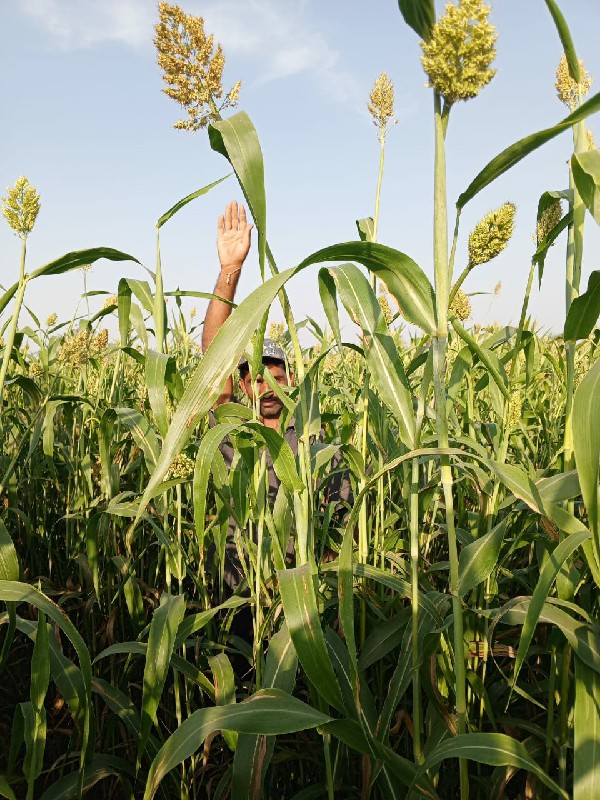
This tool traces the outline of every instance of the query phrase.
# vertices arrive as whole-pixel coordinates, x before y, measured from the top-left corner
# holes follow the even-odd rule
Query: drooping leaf
[[[434,0],[398,0],[399,9],[405,21],[416,33],[421,39],[428,40],[431,34],[435,21],[435,9]]]
[[[567,315],[564,331],[564,339],[569,342],[587,338],[597,323],[600,316],[600,271],[596,270],[590,274],[587,290],[581,295],[573,300]]]
[[[488,533],[462,548],[459,558],[459,579],[458,592],[460,597],[464,597],[467,593],[486,580],[497,564],[499,551],[503,540],[506,528],[506,520],[503,520]]]
[[[579,63],[569,29],[565,19],[555,0],[545,0],[546,4],[555,24],[566,58],[571,78],[578,84],[580,80],[580,70]]]
[[[143,683],[141,729],[138,748],[138,763],[144,751],[150,732],[152,724],[156,722],[156,713],[166,678],[172,654],[177,630],[183,618],[185,607],[185,597],[181,595],[174,596],[163,595],[160,606],[154,611],[150,627]]]
[[[113,248],[105,247],[98,247],[69,253],[35,270],[30,273],[30,280],[43,275],[52,275],[63,274],[69,271],[86,267],[101,259],[119,262],[120,261],[132,261],[139,264],[140,262],[134,257],[128,254]]]
[[[253,734],[275,735],[291,733],[325,724],[330,718],[299,700],[277,689],[263,689],[239,704],[218,707],[202,708],[186,719],[166,741],[152,763],[149,773],[143,800],[152,800],[161,781],[168,772],[194,753],[200,747],[207,736],[214,731],[224,729]]]
[[[518,769],[523,769],[533,774],[546,786],[565,800],[569,797],[545,772],[530,755],[523,743],[507,735],[498,733],[471,733],[456,736],[444,741],[429,754],[419,773],[419,777],[427,770],[436,768],[443,760],[450,758],[462,758],[494,766],[512,766]]]
[[[330,705],[341,711],[344,707],[339,686],[328,653],[317,607],[314,579],[309,563],[300,567],[277,571],[282,602],[287,624],[296,652],[308,678],[313,684],[315,688]]]
[[[564,563],[586,539],[590,536],[589,532],[573,533],[557,545],[555,549],[550,553],[539,578],[530,600],[523,626],[513,672],[512,683],[513,689],[516,685],[519,673],[526,656],[542,611],[552,585]]]
[[[403,441],[412,449],[415,439],[415,421],[412,398],[399,353],[390,333],[374,293],[367,280],[354,264],[347,264],[330,270],[343,303],[351,318],[360,326],[365,342],[365,356],[376,387],[382,399],[397,420]]]
[[[525,137],[507,148],[489,162],[474,179],[468,187],[459,197],[456,204],[458,209],[462,209],[473,197],[497,178],[539,147],[586,118],[600,109],[600,93],[597,93],[573,112],[556,125]]]
[[[599,517],[600,501],[600,359],[584,377],[576,390],[573,405],[573,434],[575,458],[583,497],[587,509],[590,526],[595,540],[596,554],[600,554],[600,521]]]
[[[250,118],[245,112],[241,111],[224,120],[221,120],[210,125],[208,131],[211,148],[228,159],[235,172],[258,231],[258,245],[261,274],[264,279],[264,268],[266,249],[266,227],[267,223],[263,157],[257,133]]]
[[[600,224],[600,149],[573,154],[571,161],[572,173],[576,188],[585,205],[594,218],[596,223]]]

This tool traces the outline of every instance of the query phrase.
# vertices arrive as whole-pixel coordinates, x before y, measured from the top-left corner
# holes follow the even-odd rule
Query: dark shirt
[[[338,450],[330,462],[330,476],[326,486],[324,499],[326,503],[352,503],[352,492],[347,471],[341,469],[342,458]],[[234,518],[230,515],[225,548],[224,580],[232,590],[243,580],[244,575],[235,541],[235,533],[237,526]],[[272,508],[275,502],[280,485],[280,481],[275,472],[270,451],[267,447],[266,456],[269,501]],[[295,458],[298,454],[298,439],[295,427],[295,421],[292,417],[288,423],[283,437],[290,447]],[[225,437],[219,448],[228,471],[232,469],[235,453],[235,449],[229,437]],[[295,545],[291,537],[287,550],[287,558],[293,558]],[[209,424],[212,428],[217,423],[212,410],[209,415]],[[324,432],[322,431],[319,437],[320,442],[323,442]]]

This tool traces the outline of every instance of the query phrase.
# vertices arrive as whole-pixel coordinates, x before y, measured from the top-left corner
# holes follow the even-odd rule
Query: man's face
[[[264,379],[262,374],[258,374],[255,383],[259,398],[259,407],[261,417],[265,419],[276,419],[280,416],[283,406],[280,400],[275,396],[267,383]],[[287,386],[289,383],[285,367],[281,362],[275,361],[271,362],[267,361],[263,365],[263,370],[268,369],[277,383],[282,386]],[[239,383],[241,389],[253,403],[254,399],[254,388],[249,371],[244,378],[240,378]],[[293,375],[290,375],[291,380],[293,383]]]

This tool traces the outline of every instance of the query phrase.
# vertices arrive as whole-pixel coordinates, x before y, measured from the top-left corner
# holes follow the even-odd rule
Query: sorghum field
[[[37,269],[26,258],[41,200],[26,178],[19,178],[3,199],[4,218],[21,241],[22,260],[2,298],[0,390],[0,796],[11,799],[122,798],[434,799],[600,798],[600,329],[600,272],[580,286],[585,226],[600,224],[600,154],[585,126],[600,106],[556,2],[544,0],[564,49],[556,89],[567,108],[555,126],[516,142],[485,166],[457,199],[446,198],[445,136],[464,100],[473,100],[492,78],[496,34],[481,0],[460,0],[436,20],[433,0],[399,0],[399,13],[422,41],[423,64],[433,97],[434,155],[433,284],[411,257],[376,241],[386,133],[393,122],[393,85],[382,73],[368,101],[382,149],[374,217],[357,221],[357,238],[311,254],[295,268],[279,272],[266,239],[264,168],[258,136],[246,112],[233,112],[241,87],[221,88],[224,56],[197,18],[161,2],[155,42],[168,93],[188,114],[177,127],[208,130],[208,143],[233,169],[257,231],[262,284],[240,302],[203,356],[198,345],[202,321],[184,313],[181,298],[195,292],[166,293],[160,261],[160,231],[173,215],[212,186],[184,198],[158,220],[156,270],[147,282],[126,277],[133,256],[107,248],[75,252]],[[527,288],[516,327],[469,325],[470,301],[460,286],[468,275],[509,247],[516,207],[510,202],[485,215],[471,232],[460,231],[460,212],[497,177],[560,133],[574,140],[563,189],[540,196]],[[251,374],[257,375],[265,333],[281,342],[294,365],[295,384],[286,391],[274,384],[300,437],[297,459],[280,433],[261,425],[255,406],[221,404],[209,429],[208,413],[243,353],[250,352]],[[40,321],[26,308],[27,285],[38,277],[85,268],[101,258],[122,262],[122,278],[94,315]],[[561,335],[540,334],[528,315],[528,304],[554,242],[565,251],[566,312]],[[312,267],[327,326],[293,319],[285,291],[297,271]],[[247,580],[233,595],[223,590],[223,558],[230,516],[238,549],[246,556]],[[323,501],[334,456],[352,485],[352,502],[341,508]],[[275,503],[268,498],[267,450],[281,484]],[[269,307],[279,296],[286,323],[268,326]],[[227,470],[219,445],[228,436],[236,452]],[[338,312],[343,306],[356,328],[341,335]],[[289,536],[296,542],[294,559],[284,559]]]

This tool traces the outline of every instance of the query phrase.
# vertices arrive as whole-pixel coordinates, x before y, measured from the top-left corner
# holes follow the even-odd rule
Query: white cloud
[[[252,58],[259,82],[273,81],[301,74],[314,78],[320,90],[331,99],[344,103],[354,104],[357,99],[356,79],[339,65],[340,58],[338,51],[330,45],[318,28],[318,5],[307,0],[293,3],[283,3],[279,0],[214,0],[207,2],[195,2],[193,13],[202,14],[206,22],[207,30],[213,32],[227,54]]]
[[[317,88],[330,100],[364,109],[364,85],[340,65],[340,53],[331,46],[318,27],[318,4],[311,0],[283,3],[279,0],[187,0],[183,5],[186,12],[203,16],[206,23],[206,30],[213,33],[227,55],[252,60],[253,79],[260,84],[301,74],[313,79]],[[152,0],[17,0],[20,10],[48,32],[56,45],[66,50],[86,49],[104,43],[115,42],[138,49],[151,46],[157,14],[157,3]]]
[[[138,48],[146,45],[152,40],[152,28],[156,15],[156,5],[148,0],[18,0],[18,5],[23,14],[33,19],[49,33],[57,45],[66,50],[86,49],[102,42],[118,42],[131,47]]]

